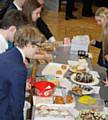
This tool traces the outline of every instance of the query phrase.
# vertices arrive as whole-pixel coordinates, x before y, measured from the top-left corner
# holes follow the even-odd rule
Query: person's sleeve
[[[56,40],[54,36],[51,37],[47,40],[50,42],[55,42]]]
[[[95,47],[100,48],[102,48],[102,42],[96,41],[95,46]]]
[[[0,53],[1,53],[5,52],[8,48],[8,43],[7,45],[5,41],[1,39],[0,42]]]
[[[1,101],[7,97],[8,96],[8,92],[9,86],[6,82],[5,84],[3,77],[1,81],[0,79],[0,101]]]
[[[43,18],[39,17],[36,22],[36,26],[39,30],[46,38],[47,40],[51,37],[53,36],[53,35],[49,29],[47,25],[42,19]]]
[[[12,115],[14,120],[23,120],[23,110],[25,98],[25,93],[26,79],[27,73],[26,72],[22,73],[24,72],[21,73],[20,71],[21,74],[14,73],[14,75],[12,75],[12,78],[10,82],[11,83],[10,86],[10,91],[11,89],[10,94],[11,92],[10,97],[10,106],[12,111]]]
[[[105,60],[105,66],[107,69],[108,71],[108,61]]]

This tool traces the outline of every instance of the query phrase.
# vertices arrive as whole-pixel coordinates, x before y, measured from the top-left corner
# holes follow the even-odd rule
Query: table
[[[70,46],[61,46],[57,48],[57,50],[52,54],[56,55],[56,58],[54,58],[54,62],[56,63],[60,63],[67,64],[67,60],[75,60],[75,61],[79,59],[77,58],[79,58],[77,54],[71,54],[70,50]],[[42,69],[47,65],[40,65],[38,68],[38,70],[36,76],[40,77],[41,75],[41,73]],[[92,66],[91,61],[88,57],[87,60],[87,61],[89,65],[90,70],[93,70]],[[79,110],[79,112],[82,108],[82,105],[78,104],[76,104],[75,108]],[[99,94],[96,93],[92,95],[94,97],[100,99],[100,98]],[[78,97],[75,97],[75,98],[77,102]],[[32,114],[32,120],[34,120],[34,118]],[[66,75],[68,75],[68,73],[64,76],[67,77]],[[34,109],[33,110],[33,114],[34,114]],[[35,108],[35,104],[34,107],[33,108]]]

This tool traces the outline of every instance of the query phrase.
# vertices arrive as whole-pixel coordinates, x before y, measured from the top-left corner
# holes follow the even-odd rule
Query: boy
[[[29,26],[24,26],[18,30],[17,31],[15,34],[14,41],[15,39],[15,47],[8,51],[3,53],[4,54],[0,54],[0,70],[1,68],[0,75],[0,120],[23,120],[23,111],[25,96],[25,87],[26,83],[27,71],[24,63],[25,57],[29,58],[31,59],[38,51],[38,47],[37,45],[40,41],[40,35],[36,28]]]
[[[26,25],[28,22],[26,16],[20,11],[15,10],[11,10],[7,12],[3,18],[0,25],[0,53],[2,53],[6,51],[6,49],[7,51],[9,47],[8,46],[8,41],[13,42],[14,33],[16,32],[16,28],[17,29],[23,25]]]

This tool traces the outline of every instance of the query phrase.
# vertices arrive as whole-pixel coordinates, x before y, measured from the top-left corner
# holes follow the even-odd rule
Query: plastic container
[[[31,105],[28,101],[25,101],[24,106],[23,112],[24,120],[28,120],[26,119],[27,117],[27,110],[30,109]]]
[[[104,109],[104,101],[101,99],[96,99],[96,104],[92,105],[89,106],[89,109],[92,110],[96,111],[97,112],[102,112]]]
[[[43,97],[47,97],[51,96],[54,92],[55,85],[51,82],[43,81],[39,81],[41,82],[36,82],[34,85],[36,91],[36,95]]]

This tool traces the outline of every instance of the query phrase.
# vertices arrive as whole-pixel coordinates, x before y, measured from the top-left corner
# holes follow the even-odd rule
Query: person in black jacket
[[[48,26],[43,20],[41,17],[42,16],[38,17],[38,19],[36,21],[36,26],[40,31],[46,38],[49,42],[55,42],[56,40],[52,33],[48,27]],[[11,9],[15,9],[23,11],[23,9],[22,9],[25,2],[28,2],[28,0],[14,0],[12,4],[10,4],[10,7],[9,5],[8,10]],[[39,1],[40,0],[38,0],[38,1]],[[40,5],[41,5],[41,4],[40,3]],[[27,9],[28,9],[28,8],[27,7]]]
[[[108,69],[108,58],[107,60],[108,52],[108,9],[104,7],[100,7],[102,8],[97,9],[95,16],[95,19],[98,25],[102,27],[101,39],[100,37],[101,40],[99,41],[92,40],[91,43],[92,45],[93,43],[96,47],[100,48],[100,52],[98,60],[98,64]]]
[[[106,105],[108,108],[108,9],[104,7],[102,7],[98,9],[97,10],[95,14],[95,19],[98,25],[101,26],[102,30],[102,32],[101,36],[100,41],[93,41],[92,39],[91,43],[95,45],[96,47],[100,48],[100,52],[98,60],[98,64],[101,65],[99,66],[97,71],[99,71],[100,67],[99,69],[100,66],[104,67],[106,70],[106,75],[105,73],[102,79],[104,79],[100,81],[100,88],[99,92],[101,99],[103,99],[105,103],[105,107]],[[103,73],[103,71],[100,72]]]
[[[95,2],[96,6],[101,7],[107,7],[108,9],[108,0],[95,0]]]
[[[92,8],[93,0],[83,0],[83,5],[82,12],[82,16],[87,17],[95,16],[94,15]]]
[[[12,1],[13,0],[0,0],[0,19],[2,19],[4,15],[7,10],[9,5]]]
[[[74,5],[75,0],[67,0],[66,8],[65,19],[67,20],[72,19],[76,19],[76,18],[72,13],[73,9],[75,8]]]
[[[24,3],[23,12],[26,16],[28,20],[28,23],[36,26],[37,25],[37,21],[40,16],[41,9],[42,9],[40,4],[35,0],[21,0],[23,1],[19,0],[15,0],[14,2],[15,2],[15,3],[10,5],[9,10],[11,9],[15,9],[20,10],[22,11],[22,7],[21,7]],[[47,62],[51,60],[52,60],[52,56],[51,55],[46,53],[45,54],[41,54],[40,51],[37,55],[36,53],[36,56],[33,58],[37,60],[42,60],[40,59],[47,61]],[[18,3],[21,3],[16,5],[16,2],[15,1],[18,1]],[[27,4],[29,4],[31,5],[27,7]],[[26,8],[28,10],[25,10],[25,6]],[[28,61],[29,63],[29,59],[27,59]],[[42,28],[45,29],[45,28],[46,27]],[[55,41],[50,41],[53,42]],[[17,6],[17,8],[15,7]],[[33,11],[34,10],[36,11]]]
[[[94,15],[92,8],[93,0],[83,0],[83,5],[82,12],[82,16],[87,17],[95,16]],[[71,19],[75,19],[77,18],[73,15],[72,11],[73,12],[75,7],[74,6],[75,0],[67,0],[66,10],[65,19],[67,20]]]

